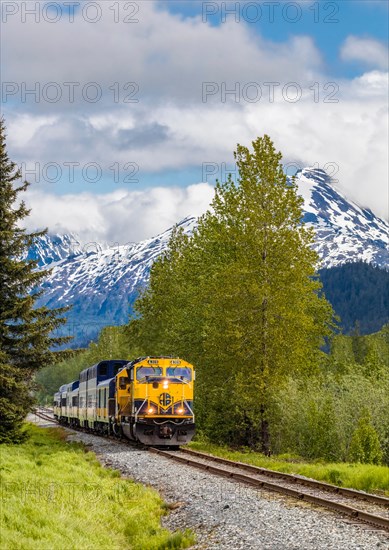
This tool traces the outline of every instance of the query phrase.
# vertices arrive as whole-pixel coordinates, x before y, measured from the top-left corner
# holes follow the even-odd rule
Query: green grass
[[[335,463],[309,463],[298,457],[281,456],[277,457],[267,457],[261,453],[242,450],[238,451],[202,441],[194,441],[188,446],[194,450],[205,452],[221,457],[254,465],[282,472],[302,475],[314,479],[341,486],[389,496],[389,467],[379,466],[367,464]]]
[[[161,527],[160,520],[167,508],[157,492],[132,481],[120,478],[119,472],[102,468],[93,453],[87,451],[80,443],[66,443],[64,431],[58,428],[44,429],[28,424],[29,439],[21,445],[4,445],[0,448],[2,500],[1,513],[1,539],[0,548],[6,550],[104,550],[108,548],[114,550],[154,550],[186,548],[195,542],[189,531],[172,533]]]

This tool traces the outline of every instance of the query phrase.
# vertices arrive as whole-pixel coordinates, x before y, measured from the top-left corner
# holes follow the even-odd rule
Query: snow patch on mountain
[[[74,345],[84,345],[93,340],[104,326],[125,324],[132,312],[133,303],[148,281],[151,267],[154,262],[167,247],[173,228],[170,228],[158,236],[135,244],[97,249],[78,252],[50,264],[50,272],[43,285],[44,292],[37,302],[38,306],[43,305],[53,308],[71,304],[72,308],[67,315],[68,322],[62,334],[74,336]],[[185,233],[190,234],[196,222],[195,218],[187,218],[177,225],[184,229]]]
[[[363,208],[348,199],[331,184],[331,179],[323,170],[306,168],[295,174],[299,192],[304,199],[304,212],[303,221],[315,229],[316,242],[314,247],[320,256],[322,268],[334,267],[352,261],[365,261],[383,268],[389,268],[389,254],[388,250],[389,238],[389,224],[376,216],[368,209]]]
[[[50,234],[48,233],[36,239],[34,245],[30,247],[28,251],[23,257],[24,260],[33,260],[38,262],[38,267],[47,267],[51,264],[66,259],[71,258],[82,253],[83,249],[77,236],[71,233],[62,235],[60,234]]]
[[[28,257],[38,260],[40,267],[50,266],[51,271],[43,285],[45,291],[37,305],[46,305],[52,308],[70,304],[74,306],[68,314],[67,334],[75,336],[74,345],[84,345],[93,340],[104,326],[123,324],[127,322],[135,300],[148,281],[151,267],[154,262],[167,247],[173,228],[169,228],[161,234],[136,244],[111,246],[97,244],[81,246],[76,235],[48,235],[41,237],[30,251]],[[323,170],[307,168],[295,174],[299,192],[304,197],[304,212],[303,221],[313,228],[316,234],[315,248],[319,255],[322,268],[328,268],[351,262],[363,260],[383,268],[389,269],[388,235],[389,224],[374,215],[370,210],[362,208],[348,199],[331,184],[331,179]],[[196,218],[188,217],[178,224],[186,234],[191,234],[196,226]]]

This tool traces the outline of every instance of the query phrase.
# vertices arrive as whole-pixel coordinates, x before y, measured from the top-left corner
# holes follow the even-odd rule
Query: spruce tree
[[[26,260],[29,247],[46,231],[29,233],[20,225],[30,212],[19,196],[27,190],[29,183],[22,180],[22,175],[16,164],[9,159],[6,148],[6,137],[4,119],[0,123],[0,231],[1,235],[0,248],[0,321],[1,373],[2,389],[0,395],[0,408],[1,420],[8,429],[0,431],[0,441],[18,440],[23,417],[28,411],[31,404],[31,383],[34,373],[40,368],[68,356],[70,352],[56,351],[52,349],[69,341],[69,337],[53,336],[52,332],[67,321],[61,316],[69,308],[50,309],[46,307],[35,307],[36,301],[43,291],[38,288],[47,275],[47,271],[37,269],[37,261]]]
[[[24,437],[24,433],[21,429],[22,424],[28,410],[34,401],[29,391],[21,369],[17,369],[6,362],[4,354],[0,353],[0,443],[14,443],[23,441]]]

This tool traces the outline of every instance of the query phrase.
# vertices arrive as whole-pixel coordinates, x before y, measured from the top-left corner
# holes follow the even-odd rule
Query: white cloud
[[[380,96],[383,100],[387,95],[389,75],[388,72],[383,72],[376,70],[362,74],[363,75],[354,79],[350,84],[351,89],[355,97],[361,98],[371,96],[369,97]]]
[[[268,133],[283,153],[285,162],[295,161],[302,167],[315,164],[321,167],[338,165],[336,176],[340,187],[347,196],[370,208],[383,217],[387,217],[388,174],[387,169],[387,148],[388,122],[386,96],[387,75],[375,71],[349,82],[339,82],[341,92],[337,94],[338,103],[326,103],[322,100],[330,93],[321,91],[322,97],[317,104],[312,99],[312,92],[295,104],[285,101],[279,93],[274,103],[234,104],[157,106],[134,124],[119,113],[111,113],[106,125],[102,116],[95,128],[89,120],[69,119],[61,117],[56,125],[30,119],[35,131],[29,130],[30,140],[23,139],[16,148],[17,133],[13,134],[11,124],[9,132],[13,137],[13,149],[23,158],[24,153],[32,163],[35,157],[45,162],[98,162],[107,170],[114,163],[136,162],[141,170],[138,176],[142,184],[142,173],[173,169],[182,169],[188,166],[197,167],[198,180],[202,179],[202,164],[212,162],[232,166],[232,153],[237,143],[248,144],[259,135]],[[157,128],[164,128],[159,138]],[[63,220],[67,219],[65,202]],[[128,145],[122,147],[124,135]],[[121,129],[129,133],[119,135]],[[16,118],[14,126],[19,126]]]
[[[101,110],[101,105],[113,105],[115,92],[108,88],[115,83],[136,82],[139,86],[139,98],[143,101],[201,101],[202,81],[228,82],[271,81],[282,77],[282,81],[306,81],[309,72],[316,73],[322,66],[322,57],[309,36],[295,36],[280,43],[264,40],[246,24],[236,24],[232,19],[216,28],[202,21],[201,15],[191,18],[182,18],[167,11],[153,1],[139,3],[138,24],[114,23],[114,11],[111,4],[101,1],[101,20],[90,24],[78,14],[72,24],[62,20],[57,23],[51,23],[41,17],[39,23],[30,15],[23,24],[20,13],[9,17],[3,28],[3,55],[7,60],[2,76],[3,82],[27,83],[29,90],[36,81],[41,84],[41,96],[46,83],[80,82],[75,88],[75,98],[82,98],[82,88],[84,83],[95,82],[101,87],[103,94],[102,100],[94,104],[65,101],[69,96],[68,87],[61,86],[62,100],[50,104],[46,101],[35,105],[30,95],[25,107],[59,110],[64,107],[73,111],[80,107],[86,113]],[[34,10],[35,2],[24,2],[22,5]],[[121,99],[130,92],[121,90]],[[124,8],[120,14],[121,20],[126,16]],[[55,92],[52,88],[48,95],[55,97]]]
[[[205,212],[212,199],[214,191],[213,186],[206,183],[197,183],[184,188],[170,187],[157,187],[142,191],[129,191],[121,189],[109,194],[101,194],[83,193],[58,196],[30,188],[27,192],[25,204],[32,209],[31,214],[25,221],[25,227],[30,230],[47,227],[53,232],[63,233],[68,232],[76,233],[84,244],[90,242],[101,242],[125,244],[142,240],[157,235],[189,215],[198,216]]]
[[[349,197],[387,217],[387,74],[380,70],[368,72],[352,80],[336,79],[326,74],[321,55],[310,36],[293,36],[279,43],[265,40],[248,25],[230,20],[216,28],[203,23],[200,16],[192,18],[172,14],[154,2],[139,2],[138,24],[113,23],[114,11],[109,9],[111,3],[101,2],[103,18],[93,25],[78,17],[73,24],[36,22],[31,15],[24,24],[18,14],[3,25],[3,56],[7,62],[3,71],[3,81],[13,81],[21,88],[5,105],[10,157],[19,162],[80,162],[98,162],[106,169],[114,163],[137,162],[142,173],[198,167],[198,182],[203,162],[230,163],[236,143],[248,144],[259,135],[269,133],[287,161],[296,161],[300,166],[338,164],[339,186]],[[104,240],[122,240],[129,230],[128,240],[136,240],[159,232],[186,215],[200,213],[208,203],[212,187],[196,184],[190,187],[159,187],[145,191],[120,191],[98,195],[90,193],[68,194],[56,197],[38,184],[29,194],[33,209],[30,226],[49,225],[51,229],[72,230]],[[362,60],[376,68],[384,68],[383,45],[375,40],[349,37],[341,49],[344,60]],[[26,101],[15,108],[23,82],[44,84],[53,81],[60,84],[64,95],[58,103]],[[114,83],[137,82],[139,103],[123,103],[124,90],[117,103],[109,87]],[[103,92],[102,101],[88,104],[80,98],[80,89],[85,82],[97,82]],[[294,104],[280,91],[287,82],[296,82],[302,91],[302,98]],[[244,86],[251,82],[261,85],[262,97],[257,103],[250,103]],[[80,82],[74,104],[65,100],[64,82]],[[202,99],[202,82],[215,82],[219,90],[204,103]],[[230,95],[223,101],[222,91],[223,81],[228,90],[238,84],[237,103]],[[269,99],[269,88],[265,82],[279,82],[273,103]],[[147,211],[140,226],[136,224],[139,205]],[[340,101],[331,103],[331,97]]]
[[[371,67],[387,70],[389,62],[389,57],[387,45],[374,39],[368,38],[363,38],[356,36],[349,36],[347,38],[342,46],[340,53],[343,60],[348,61],[360,61]]]
[[[388,144],[387,140],[388,130],[388,118],[387,107],[381,97],[364,97],[362,102],[359,96],[358,82],[347,86],[344,82],[344,95],[337,104],[309,104],[292,106],[281,103],[274,112],[264,108],[260,113],[254,107],[247,115],[247,121],[253,132],[268,133],[273,137],[277,147],[283,152],[285,162],[295,161],[301,167],[315,165],[325,169],[337,180],[336,184],[346,196],[364,206],[370,207],[373,211],[382,217],[388,218]]]

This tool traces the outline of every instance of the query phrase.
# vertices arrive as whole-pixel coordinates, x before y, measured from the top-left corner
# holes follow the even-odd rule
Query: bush
[[[290,379],[273,392],[271,418],[272,451],[276,454],[292,453],[308,460],[321,459],[340,462],[348,460],[365,463],[389,465],[389,418],[387,413],[389,405],[389,376],[383,376],[378,380],[358,372],[339,376],[329,373],[324,376],[302,380]]]
[[[350,461],[355,462],[377,464],[377,465],[381,464],[383,455],[377,433],[373,425],[372,425],[370,412],[365,408],[354,432],[350,445],[349,456]]]

